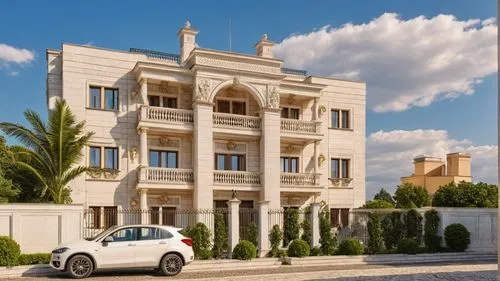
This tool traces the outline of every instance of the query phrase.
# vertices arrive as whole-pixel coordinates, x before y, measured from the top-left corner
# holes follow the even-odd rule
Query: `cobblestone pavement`
[[[453,281],[497,281],[497,264],[489,263],[479,263],[477,264],[460,264],[410,265],[406,266],[402,265],[393,266],[383,265],[369,265],[305,267],[295,266],[282,268],[236,271],[194,272],[181,273],[178,277],[168,278],[157,275],[149,271],[113,273],[97,273],[87,280],[118,280],[125,281],[156,280],[180,280],[227,281],[231,280],[246,281],[289,281],[293,280],[308,281],[322,281],[329,280],[336,281],[340,280],[347,281]],[[11,281],[18,280],[28,281],[41,280],[69,280],[63,276],[51,276],[49,277],[30,277],[2,279]]]

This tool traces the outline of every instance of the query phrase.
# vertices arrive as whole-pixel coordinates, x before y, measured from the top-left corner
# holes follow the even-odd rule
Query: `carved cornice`
[[[222,68],[229,69],[244,71],[257,72],[264,73],[277,74],[281,75],[281,69],[277,67],[268,66],[250,63],[220,59],[221,58],[208,57],[200,56],[195,58],[195,64],[213,67],[218,67]]]
[[[351,178],[329,178],[329,179],[334,187],[347,187],[349,186],[353,179]]]

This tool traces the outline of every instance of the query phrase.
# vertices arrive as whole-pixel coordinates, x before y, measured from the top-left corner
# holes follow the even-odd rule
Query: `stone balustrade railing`
[[[227,171],[219,170],[214,172],[214,183],[221,184],[232,184],[253,185],[260,185],[260,174],[256,173],[240,171]]]
[[[222,113],[213,113],[213,122],[214,126],[223,127],[230,127],[228,128],[234,127],[247,129],[251,129],[260,130],[261,126],[261,119],[258,117],[242,115]]]
[[[318,181],[317,179],[319,175],[314,173],[281,173],[280,179],[281,185],[286,186],[313,186],[317,185]]]
[[[308,121],[282,118],[281,121],[280,127],[282,131],[294,132],[303,133],[320,133],[320,122],[318,121]]]
[[[178,184],[187,183],[191,183],[194,181],[193,172],[191,169],[164,168],[148,167],[140,168],[140,172],[139,181],[144,182],[161,183]]]
[[[193,114],[192,110],[188,110],[169,108],[148,106],[144,105],[139,109],[141,110],[140,115],[140,120],[148,120],[169,122],[186,123],[193,123]]]

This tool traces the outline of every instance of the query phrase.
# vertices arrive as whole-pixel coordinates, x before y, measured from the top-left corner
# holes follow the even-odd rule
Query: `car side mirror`
[[[107,244],[107,243],[115,241],[114,240],[112,236],[108,236],[104,238],[102,242],[105,247]]]

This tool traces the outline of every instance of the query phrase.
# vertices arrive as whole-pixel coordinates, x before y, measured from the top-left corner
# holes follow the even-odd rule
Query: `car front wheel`
[[[183,265],[182,259],[176,254],[167,254],[167,255],[163,257],[160,263],[160,269],[164,275],[170,276],[174,276],[180,273],[182,269]]]
[[[92,260],[88,257],[84,255],[76,255],[69,260],[66,267],[66,271],[70,277],[79,279],[89,277],[93,270],[93,265]]]

